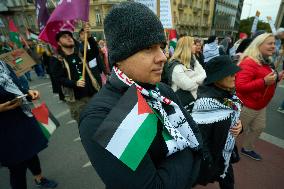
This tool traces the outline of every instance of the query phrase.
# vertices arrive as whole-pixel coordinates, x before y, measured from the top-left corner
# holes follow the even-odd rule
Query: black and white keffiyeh
[[[22,96],[23,94],[21,90],[18,87],[13,81],[12,77],[10,75],[10,71],[7,67],[4,62],[0,61],[0,86],[2,86],[5,91],[15,94],[17,96]],[[29,107],[27,99],[24,96],[21,107],[24,113],[29,117],[33,117],[32,113],[31,112],[30,107]]]
[[[197,139],[185,117],[177,104],[169,99],[161,95],[157,86],[155,90],[147,90],[136,83],[132,80],[127,77],[118,67],[113,67],[114,71],[117,77],[124,83],[129,86],[136,85],[136,87],[141,93],[143,95],[147,97],[147,102],[152,109],[158,110],[162,120],[161,120],[169,135],[171,139],[169,140],[164,135],[164,138],[168,148],[168,156],[178,151],[180,151],[188,147],[189,147],[195,150],[199,149],[199,143]],[[174,113],[169,115],[165,110],[162,105],[162,103],[174,107]]]
[[[195,103],[191,114],[194,120],[197,124],[211,124],[217,122],[218,122],[231,118],[231,124],[230,128],[232,128],[236,126],[238,122],[240,117],[241,103],[238,97],[234,95],[231,99],[226,99],[225,103],[223,104],[216,99],[212,98],[202,98],[198,99]],[[219,177],[225,178],[229,164],[231,156],[235,143],[235,139],[231,133],[232,132],[228,132],[228,134],[224,148],[222,154],[225,161],[224,163],[225,167],[223,174]]]

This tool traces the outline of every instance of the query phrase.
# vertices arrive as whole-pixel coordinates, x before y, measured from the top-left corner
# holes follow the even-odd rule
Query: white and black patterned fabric
[[[195,103],[193,109],[192,114],[191,114],[194,120],[197,124],[210,124],[222,121],[231,118],[231,124],[230,128],[235,127],[240,117],[241,103],[239,103],[240,101],[237,96],[234,95],[231,100],[227,99],[228,100],[233,104],[235,108],[233,108],[221,103],[216,99],[212,98],[199,98]],[[225,168],[223,174],[219,177],[225,178],[229,165],[232,152],[234,148],[235,143],[235,139],[231,133],[232,132],[228,132],[228,134],[224,148],[222,154],[225,161],[224,162]]]
[[[12,77],[10,75],[10,71],[7,67],[4,62],[0,61],[0,86],[5,90],[8,92],[15,94],[17,96],[22,96],[23,94],[21,90],[19,88],[13,81]],[[31,112],[30,107],[29,107],[27,99],[24,96],[21,107],[24,113],[29,117],[33,117],[32,113]]]
[[[147,103],[154,109],[158,110],[162,118],[162,122],[164,126],[167,130],[170,135],[173,139],[171,143],[167,143],[168,151],[168,156],[178,151],[180,151],[188,147],[189,147],[195,150],[199,149],[199,143],[197,139],[190,126],[178,105],[176,103],[165,97],[161,96],[161,95],[157,86],[155,90],[147,90],[140,86],[132,80],[127,77],[124,73],[115,66],[113,67],[114,71],[119,80],[123,81],[126,85],[130,86],[134,84],[141,93],[143,95],[147,97]],[[174,114],[173,112],[169,115],[163,107],[162,103],[172,107],[174,110]]]

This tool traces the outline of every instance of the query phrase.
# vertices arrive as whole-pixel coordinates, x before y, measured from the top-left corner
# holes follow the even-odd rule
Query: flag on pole
[[[57,43],[55,39],[56,34],[60,31],[66,30],[70,31],[74,31],[75,27],[74,26],[76,20],[79,20],[88,21],[89,9],[89,0],[61,0],[58,4],[57,6],[50,16],[48,20],[46,25],[39,35],[39,39],[51,44],[53,47],[57,48]]]
[[[15,43],[18,48],[22,48],[23,46],[21,42],[20,37],[18,32],[19,32],[12,19],[9,19],[9,37],[12,42]]]
[[[47,4],[47,0],[36,0],[36,5],[35,3],[36,9],[37,19],[39,30],[42,31],[46,24],[48,20],[50,15],[49,14],[48,9],[46,5]]]
[[[29,29],[27,29],[26,32],[27,39],[36,40],[38,40],[38,34],[37,34],[31,30]]]
[[[169,32],[169,46],[171,55],[172,55],[176,47],[177,41],[177,33],[175,29],[170,29]]]
[[[98,129],[93,139],[98,142],[102,146],[116,157],[131,169],[135,171],[147,152],[157,132],[157,123],[158,119],[144,98],[133,84],[112,110]]]

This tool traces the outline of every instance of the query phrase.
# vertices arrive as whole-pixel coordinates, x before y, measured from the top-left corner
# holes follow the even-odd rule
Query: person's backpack
[[[190,91],[182,90],[183,89],[178,89],[175,93],[179,99],[181,103],[188,112],[191,112],[195,101],[195,99]],[[165,83],[166,84],[171,87],[172,83],[172,74],[175,67],[177,65],[182,64],[177,60],[173,60],[169,62],[168,62],[164,65],[161,82]]]
[[[178,60],[173,60],[169,62],[166,62],[163,68],[162,76],[161,77],[161,82],[165,83],[166,84],[171,87],[172,83],[172,74],[173,70],[176,65],[181,64]]]

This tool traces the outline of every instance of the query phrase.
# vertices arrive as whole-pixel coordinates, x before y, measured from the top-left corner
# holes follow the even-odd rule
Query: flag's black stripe
[[[138,100],[137,97],[137,90],[135,86],[131,86],[126,92],[120,99],[117,104],[110,112],[103,122],[99,127],[95,134],[93,135],[92,139],[99,143],[101,146],[106,147],[110,140],[121,123],[130,112],[136,104]]]

